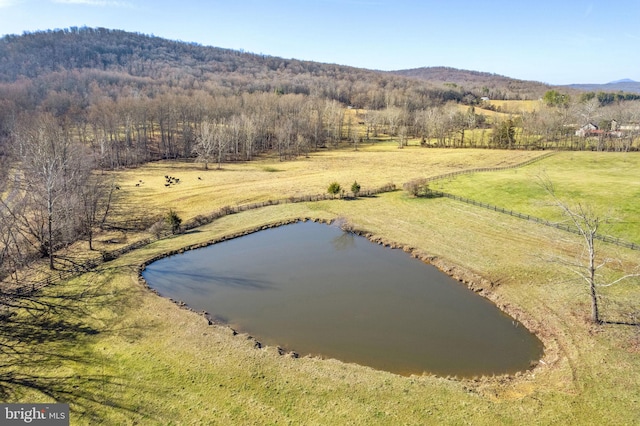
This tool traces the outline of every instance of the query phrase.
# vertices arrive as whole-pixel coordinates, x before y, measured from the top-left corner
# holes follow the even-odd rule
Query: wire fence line
[[[576,234],[580,234],[579,230],[572,226],[565,224],[553,222],[540,218],[526,214],[521,213],[456,195],[435,190],[429,189],[427,197],[444,197],[481,207],[515,217]],[[426,178],[425,182],[428,183],[461,175],[483,172],[501,171],[511,169],[520,168],[531,164],[556,154],[552,151],[545,154],[514,165],[500,167],[486,168],[479,168],[463,170]],[[634,250],[640,250],[640,244],[638,244],[609,236],[596,234],[594,238],[604,242],[609,243]]]
[[[477,173],[484,172],[504,171],[505,170],[520,168],[529,165],[547,158],[555,154],[554,150],[523,162],[511,165],[498,167],[491,167],[468,169],[452,172],[431,177],[426,178],[427,183],[450,178],[457,176]]]
[[[452,194],[434,190],[429,190],[427,197],[444,197],[469,204],[508,215],[565,231],[579,235],[580,233],[576,227],[561,223],[552,222],[544,219],[510,210],[493,205],[481,202]],[[634,250],[640,250],[640,244],[625,241],[619,238],[615,238],[610,236],[596,234],[594,237],[598,240]]]

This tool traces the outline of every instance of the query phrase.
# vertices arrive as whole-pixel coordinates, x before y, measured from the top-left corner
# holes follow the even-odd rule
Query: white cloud
[[[89,6],[108,7],[113,7],[132,8],[134,5],[128,2],[113,0],[53,0],[54,3],[62,4],[85,5]],[[1,2],[6,0],[0,0]]]

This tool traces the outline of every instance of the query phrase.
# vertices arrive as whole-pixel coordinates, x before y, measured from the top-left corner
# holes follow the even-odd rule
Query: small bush
[[[197,215],[193,220],[193,225],[197,227],[198,226],[204,225],[210,223],[210,219],[207,217],[203,215]]]
[[[332,182],[329,186],[327,190],[328,193],[334,195],[339,194],[341,190],[341,188],[340,184],[336,182]]]
[[[354,182],[351,187],[351,191],[356,198],[357,198],[359,193],[360,193],[361,187],[361,185],[355,181]]]
[[[170,227],[173,234],[175,234],[179,231],[182,220],[177,214],[176,212],[171,209],[167,214],[165,217],[165,221],[169,227]]]
[[[164,232],[165,230],[165,226],[166,224],[164,220],[160,220],[156,222],[149,228],[149,232],[155,236],[156,238],[160,238]]]
[[[403,188],[410,194],[415,197],[424,197],[428,195],[430,191],[429,189],[428,182],[426,178],[417,178],[403,184]]]

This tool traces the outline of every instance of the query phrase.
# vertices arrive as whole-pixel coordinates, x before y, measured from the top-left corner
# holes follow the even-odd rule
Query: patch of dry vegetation
[[[225,164],[221,170],[204,170],[201,164],[192,163],[163,161],[116,173],[116,180],[120,187],[121,206],[120,211],[123,216],[145,212],[150,215],[174,209],[183,219],[188,220],[200,214],[205,214],[225,206],[232,206],[309,194],[323,194],[330,183],[334,181],[348,188],[354,180],[360,182],[363,191],[394,183],[399,186],[413,178],[434,176],[464,169],[471,165],[475,167],[503,166],[517,164],[541,155],[541,153],[522,151],[513,152],[493,150],[428,150],[413,146],[398,150],[395,144],[362,144],[358,152],[349,149],[317,153],[307,158],[302,157],[294,161],[284,162],[272,158],[254,162]],[[180,179],[179,183],[167,186],[165,176],[171,176]]]
[[[487,102],[494,108],[503,113],[520,115],[524,113],[528,113],[540,110],[543,104],[540,100],[491,100]]]

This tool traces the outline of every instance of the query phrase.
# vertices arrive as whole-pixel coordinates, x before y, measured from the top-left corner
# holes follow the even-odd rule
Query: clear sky
[[[19,33],[76,26],[103,27],[150,34],[166,38],[277,56],[384,70],[393,70],[431,66],[444,66],[495,73],[515,78],[540,81],[553,84],[586,83],[603,83],[625,78],[640,81],[640,0],[288,0],[207,0],[0,0],[0,35]]]

